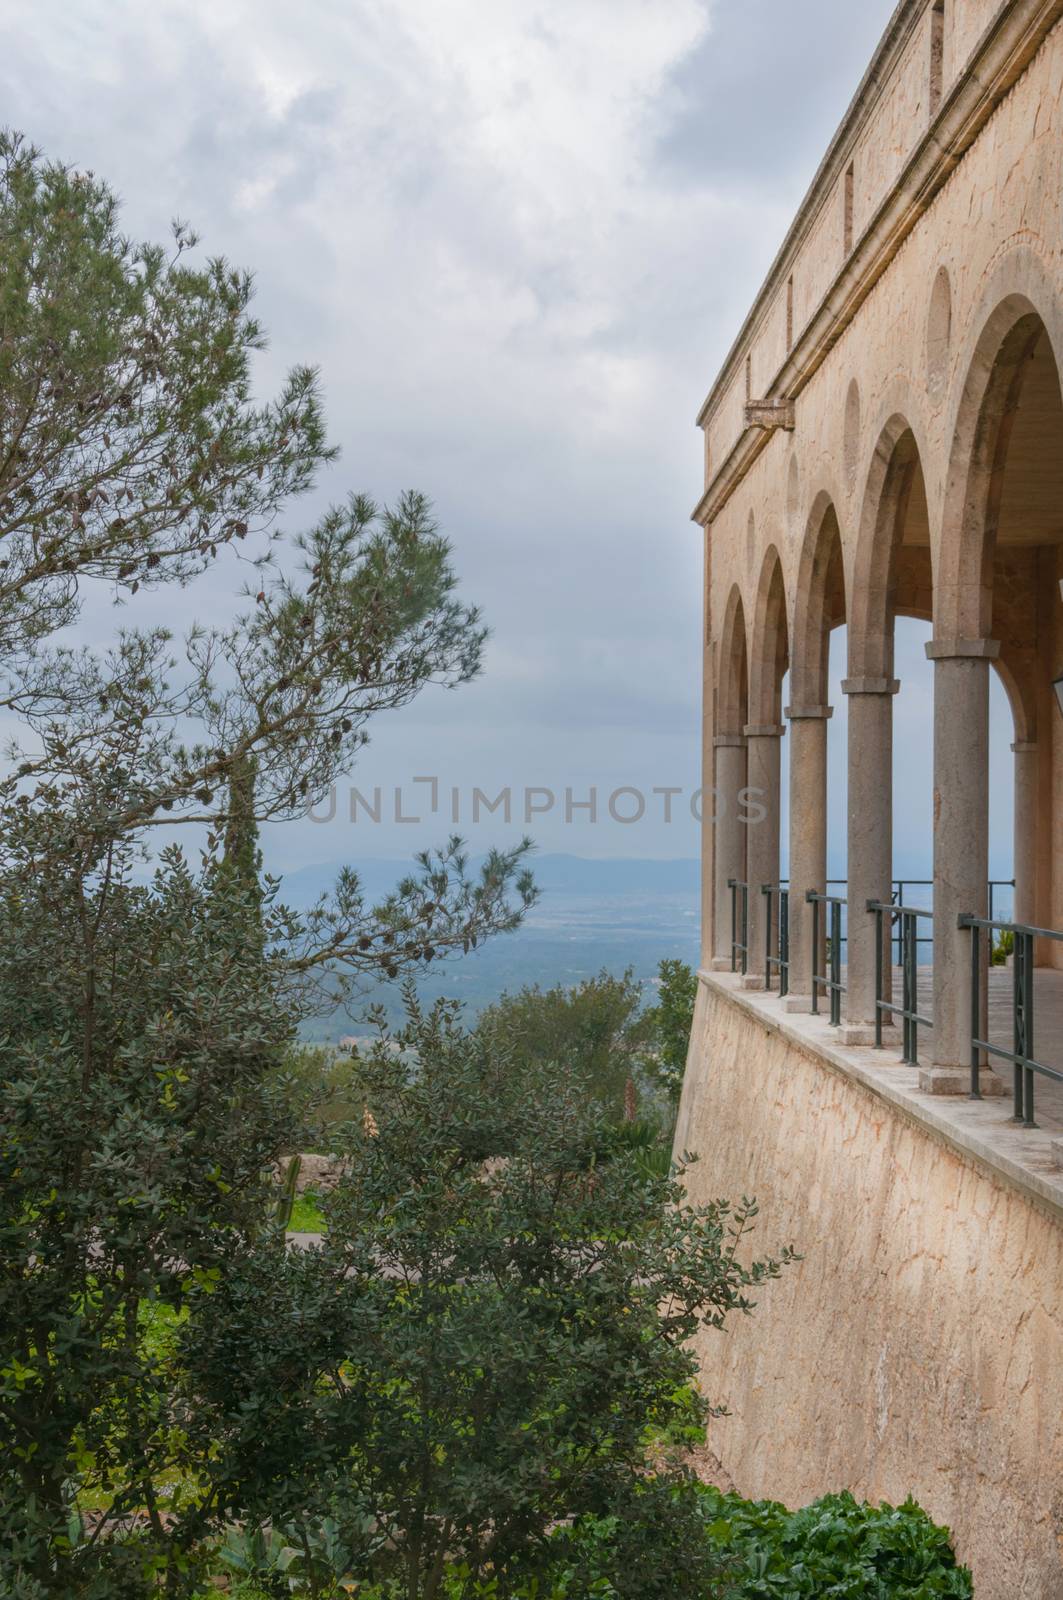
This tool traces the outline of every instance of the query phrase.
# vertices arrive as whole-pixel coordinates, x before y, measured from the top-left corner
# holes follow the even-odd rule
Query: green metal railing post
[[[883,923],[881,910],[874,903],[869,901],[866,908],[869,912],[873,912],[876,918],[875,931],[875,1047],[882,1048],[882,1016],[881,1003],[883,998],[882,991],[883,963]]]
[[[1022,1066],[1021,1120],[1024,1126],[1035,1127],[1034,1110],[1034,1073],[1030,1063],[1034,1058],[1033,935],[1025,932],[1016,938],[1014,946],[1015,958],[1014,964],[1015,980],[1021,992],[1021,1005],[1016,1005],[1016,1018],[1021,1014]]]
[[[731,972],[737,971],[736,961],[737,949],[737,879],[728,879],[728,886],[731,892]]]
[[[846,904],[844,898],[810,891],[806,891],[806,902],[813,906],[813,932],[811,956],[811,1008],[813,1013],[819,1015],[819,995],[822,990],[829,995],[829,1018],[832,1026],[839,1026],[841,1018],[841,995],[847,991],[841,981],[841,948],[843,941],[841,929],[842,911]],[[820,905],[828,907],[828,917],[830,953],[827,971],[821,974],[816,967],[820,932]]]
[[[958,926],[972,934],[971,977],[971,1042],[972,1096],[979,1099],[978,1074],[982,1053],[1012,1062],[1013,1069],[1013,1119],[1028,1128],[1036,1127],[1034,1098],[1036,1073],[1063,1085],[1063,1071],[1035,1058],[1034,1001],[1034,946],[1037,939],[1063,942],[1063,931],[964,914],[958,918]],[[988,946],[991,951],[994,932],[1011,933],[1013,941],[1012,1007],[1012,1048],[1008,1050],[983,1036],[980,1000],[982,955],[980,936],[982,930],[986,933]],[[989,1015],[985,1019],[984,1034],[989,1032]]]
[[[890,904],[867,900],[865,910],[876,917],[876,968],[875,1045],[882,1046],[883,1017],[900,1018],[902,1025],[902,1061],[918,1066],[918,1030],[920,1026],[932,1027],[932,1018],[921,1015],[918,1010],[918,953],[921,940],[918,931],[918,918],[932,918],[932,913],[925,908],[909,907],[891,899]],[[899,924],[898,938],[901,954],[900,966],[902,982],[900,1005],[883,999],[884,969],[887,948],[892,954],[894,938],[892,931],[892,920]],[[891,930],[887,935],[884,920],[888,916],[891,920]]]
[[[789,993],[789,890],[784,885],[785,880],[777,884],[765,884],[760,887],[766,902],[765,933],[765,989],[771,990],[773,967],[778,969],[780,999]],[[773,898],[778,895],[778,912],[776,919],[773,914]],[[773,929],[777,929],[776,947],[778,952],[773,955]]]
[[[740,971],[744,976],[748,970],[748,884],[729,878],[728,883],[732,897],[732,909],[731,968],[732,972]],[[741,899],[741,939],[738,938],[738,917],[739,895]],[[742,962],[739,968],[739,955]]]
[[[971,925],[971,960],[971,1081],[970,1098],[981,1099],[980,1076],[981,1052],[976,1043],[981,1031],[980,1022],[981,992],[981,930],[975,925]]]

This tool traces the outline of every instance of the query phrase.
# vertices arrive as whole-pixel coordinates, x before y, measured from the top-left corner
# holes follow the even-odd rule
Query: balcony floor
[[[1034,1056],[1045,1065],[1063,1071],[1063,971],[1036,967],[1034,974]],[[989,1041],[1008,1049],[1012,1047],[1013,1014],[1012,1010],[1013,972],[1009,969],[994,966],[989,973]],[[1036,1073],[1034,1088],[1035,1115],[1039,1124],[1046,1126],[1051,1122],[1063,1135],[1063,1085]],[[930,1016],[932,968],[919,971],[919,1010]],[[1005,1082],[1009,1096],[1012,1090],[1013,1070],[1009,1062],[998,1059],[992,1063]],[[899,984],[899,972],[894,981]]]
[[[1034,977],[1034,1029],[1035,1059],[1063,1073],[1063,970],[1036,967]],[[993,967],[989,973],[989,1041],[1004,1048],[1012,1048],[1013,1012],[1012,1008],[1013,974],[1011,968]],[[1037,1073],[1034,1086],[1035,1115],[1038,1123],[1063,1139],[1063,1085]],[[932,991],[933,969],[930,965],[918,968],[918,1011],[925,1016],[932,1016]],[[991,1063],[1005,1083],[1008,1096],[1012,1096],[1013,1070],[1009,1062],[998,1058]],[[930,1029],[919,1028],[919,1055],[921,1063],[928,1064],[931,1059]],[[902,984],[901,968],[893,967],[893,991],[894,1000],[899,1000]],[[846,968],[842,967],[842,981],[846,982]],[[821,1001],[821,1009],[826,1010],[826,1001]]]

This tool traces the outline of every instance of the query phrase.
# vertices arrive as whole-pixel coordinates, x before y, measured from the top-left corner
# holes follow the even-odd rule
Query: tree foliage
[[[690,1420],[691,1334],[751,1308],[751,1290],[779,1270],[779,1260],[744,1260],[752,1204],[691,1206],[674,1179],[644,1174],[601,1113],[583,1073],[506,1050],[498,1035],[463,1031],[446,1002],[423,1015],[412,1002],[407,1028],[383,1039],[360,1065],[361,1110],[336,1141],[348,1160],[338,1186],[323,1201],[330,1227],[321,1248],[274,1263],[259,1259],[227,1274],[210,1297],[210,1316],[192,1316],[180,1339],[197,1402],[194,1426],[217,1445],[220,1466],[254,1522],[314,1527],[331,1518],[359,1580],[395,1580],[406,1600],[434,1600],[448,1571],[465,1570],[463,1595],[489,1579],[502,1596],[576,1558],[549,1536],[568,1519],[629,1508],[645,1546],[641,1567],[618,1562],[615,1594],[635,1598],[658,1590],[633,1587],[633,1572],[646,1572],[654,1541],[675,1537],[699,1583],[676,1587],[681,1565],[669,1566],[662,1594],[704,1596],[709,1560],[684,1507],[681,1472],[660,1477],[660,1492],[645,1496],[647,1429]]]
[[[531,984],[512,994],[506,993],[481,1013],[478,1030],[485,1040],[494,1041],[525,1071],[553,1064],[570,1070],[574,1080],[583,1084],[609,1117],[619,1121],[625,1112],[625,1091],[632,1076],[640,1071],[639,1045],[641,1032],[638,1021],[643,991],[630,970],[617,977],[604,971],[571,987],[559,984],[547,989]]]
[[[283,1255],[266,1178],[279,1154],[301,1145],[300,1106],[283,1061],[301,1017],[368,975],[398,976],[516,925],[534,895],[521,844],[472,870],[458,839],[419,857],[410,875],[379,906],[368,903],[352,870],[308,913],[286,910],[274,881],[258,882],[258,823],[297,815],[356,761],[374,713],[404,705],[426,685],[459,686],[479,671],[485,633],[477,611],[458,600],[449,549],[423,496],[409,493],[390,511],[354,495],[284,547],[275,515],[328,458],[314,373],[300,368],[271,403],[252,403],[250,359],[264,338],[250,311],[251,280],[219,260],[190,266],[191,234],[179,227],[172,252],[131,242],[119,231],[115,198],[99,180],[46,162],[13,135],[0,140],[0,668],[8,679],[0,699],[22,724],[0,801],[0,1589],[23,1597],[144,1594],[160,1561],[172,1594],[188,1584],[192,1549],[226,1512],[210,1446],[189,1428],[195,1400],[175,1383],[171,1336],[239,1258]],[[129,597],[141,586],[194,579],[225,544],[267,534],[241,616],[176,641],[166,629],[127,627],[102,654],[58,643],[54,630],[75,620],[85,587],[104,580]],[[175,823],[199,823],[203,857],[197,867],[175,846],[151,850]]]
[[[176,223],[170,248],[133,241],[120,231],[116,196],[94,175],[47,161],[18,134],[0,133],[0,644],[5,657],[75,617],[82,581],[99,577],[125,590],[190,577],[215,558],[220,546],[270,527],[284,500],[310,486],[317,468],[335,454],[326,444],[316,377],[311,367],[295,368],[274,400],[258,406],[251,400],[251,356],[265,345],[262,329],[251,313],[252,279],[219,258],[191,266],[195,234]]]
[[[642,1018],[642,1035],[647,1047],[644,1064],[647,1073],[664,1091],[671,1102],[677,1105],[682,1086],[697,994],[697,976],[689,966],[680,960],[666,958],[659,963],[656,1003],[645,1011]]]

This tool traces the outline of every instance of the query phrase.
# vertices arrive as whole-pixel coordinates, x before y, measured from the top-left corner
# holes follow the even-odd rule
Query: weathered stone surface
[[[831,1063],[750,1014],[751,1000],[733,1000],[701,984],[678,1143],[701,1156],[687,1179],[692,1198],[751,1193],[761,1206],[753,1248],[763,1251],[792,1242],[804,1260],[762,1291],[753,1317],[697,1341],[706,1392],[733,1412],[711,1426],[709,1445],[741,1492],[800,1504],[841,1486],[874,1500],[915,1495],[935,1518],[953,1528],[958,1551],[974,1570],[977,1600],[1058,1600],[1063,1594],[1063,1228],[1034,1198],[1001,1180]]]
[[[704,785],[729,798],[756,776],[764,837],[743,839],[726,807],[704,809],[703,976],[676,1143],[703,1156],[690,1178],[694,1196],[756,1194],[762,1205],[761,1246],[793,1241],[806,1261],[764,1292],[754,1321],[700,1342],[707,1391],[733,1408],[709,1441],[742,1492],[801,1502],[838,1487],[895,1501],[911,1491],[954,1531],[981,1600],[1063,1600],[1063,1147],[1059,1084],[1037,1078],[1035,1128],[1012,1118],[1011,1067],[999,1055],[971,1101],[972,969],[982,984],[977,1036],[1011,1048],[1011,988],[1002,1032],[1002,991],[963,918],[988,914],[989,675],[1000,673],[1014,717],[1015,918],[1041,929],[1063,929],[1063,723],[1050,686],[1063,667],[1063,252],[1063,0],[903,0],[698,418],[705,435],[705,487],[695,512],[705,544]],[[887,958],[877,988],[874,904],[889,901],[893,868],[891,759],[901,785],[908,767],[934,768],[934,976],[916,978],[920,1066],[900,1064],[898,1049],[869,1050],[878,1000],[901,997]],[[758,892],[778,871],[779,779],[755,735],[778,718],[780,681],[788,667],[793,710],[790,780],[790,1004],[706,970],[731,952],[729,877]],[[807,889],[826,889],[826,722],[832,677],[832,631],[847,624],[848,790],[847,867],[848,931],[842,1028],[808,1015],[813,929]],[[895,616],[933,624],[934,747],[892,749]],[[1034,1010],[1034,1053],[1042,1063],[1063,1066],[1063,941],[1035,938]],[[752,916],[753,973],[764,966],[757,904]],[[824,907],[815,970],[823,971]]]

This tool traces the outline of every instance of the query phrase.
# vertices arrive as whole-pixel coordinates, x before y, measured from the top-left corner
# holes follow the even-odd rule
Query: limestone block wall
[[[999,0],[961,0],[947,8],[946,14],[944,67],[946,84],[952,81],[962,69],[985,30],[992,22],[999,9]]]
[[[844,1486],[869,1499],[897,1502],[912,1492],[936,1519],[951,1526],[960,1555],[974,1570],[977,1600],[1061,1600],[1063,1586],[1063,1224],[813,1052],[764,1027],[735,1001],[701,984],[677,1142],[701,1157],[687,1178],[692,1199],[753,1194],[762,1208],[752,1248],[764,1251],[792,1242],[804,1261],[762,1291],[754,1315],[698,1340],[705,1392],[733,1413],[711,1426],[710,1445],[742,1493],[797,1505]]]
[[[876,208],[895,183],[919,133],[929,122],[930,54],[931,11],[927,10],[920,19],[886,84],[879,102],[858,139],[852,158],[854,181],[854,236],[859,236]]]

